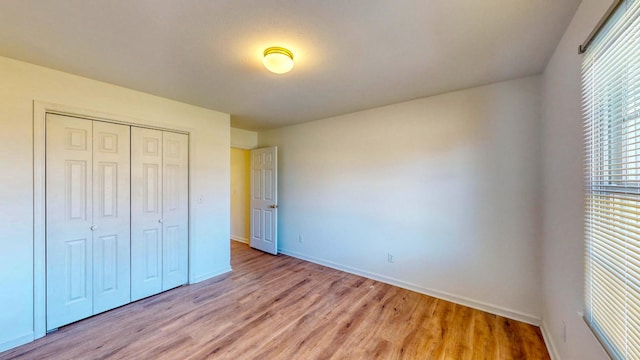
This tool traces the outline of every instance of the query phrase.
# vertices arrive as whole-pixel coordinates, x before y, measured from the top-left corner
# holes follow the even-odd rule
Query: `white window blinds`
[[[620,359],[640,359],[640,0],[629,0],[622,3],[588,48],[584,56],[582,72],[586,143],[586,265],[585,288],[585,319],[613,357]]]

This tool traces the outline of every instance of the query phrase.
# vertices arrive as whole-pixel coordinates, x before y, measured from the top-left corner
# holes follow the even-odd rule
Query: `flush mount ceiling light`
[[[288,72],[292,69],[294,65],[293,60],[293,56],[292,52],[284,48],[280,47],[270,47],[264,50],[264,54],[263,63],[266,68],[270,71],[277,74],[283,74]]]

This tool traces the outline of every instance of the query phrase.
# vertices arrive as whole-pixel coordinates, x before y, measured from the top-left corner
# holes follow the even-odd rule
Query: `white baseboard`
[[[240,242],[247,244],[249,244],[249,239],[232,235],[230,236],[231,240],[232,240]]]
[[[558,351],[552,336],[551,335],[548,330],[548,324],[543,321],[542,320],[542,325],[540,326],[541,332],[543,336],[544,341],[551,359],[552,360],[559,360],[561,359]]]
[[[462,305],[529,324],[537,326],[541,325],[541,319],[536,316],[501,307],[449,293],[426,288],[418,285],[393,278],[329,261],[309,256],[294,251],[280,248],[279,252],[283,254],[339,270],[354,274],[413,291]]]
[[[34,341],[34,332],[29,332],[14,338],[0,341],[0,353],[13,348]]]
[[[214,277],[232,271],[232,268],[229,266],[227,266],[222,268],[197,276],[193,278],[193,281],[190,281],[190,284],[195,284]]]

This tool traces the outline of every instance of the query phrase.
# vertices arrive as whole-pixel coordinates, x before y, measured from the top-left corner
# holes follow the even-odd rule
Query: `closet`
[[[187,283],[188,279],[188,136],[184,134],[47,113],[46,122],[46,290],[47,331],[55,328],[160,292]]]

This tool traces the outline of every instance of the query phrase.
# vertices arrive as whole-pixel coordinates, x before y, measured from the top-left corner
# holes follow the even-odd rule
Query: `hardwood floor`
[[[34,342],[0,354],[1,359],[283,359],[549,359],[540,331],[536,327],[293,258],[281,255],[276,257],[256,251],[243,244],[232,241],[232,272],[201,283],[172,290],[67,326]]]

